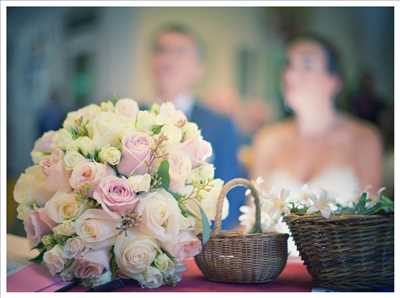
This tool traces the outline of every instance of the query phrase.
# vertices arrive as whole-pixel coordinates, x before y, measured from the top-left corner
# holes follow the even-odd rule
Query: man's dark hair
[[[156,48],[158,40],[159,39],[161,35],[168,33],[174,33],[181,34],[191,39],[193,43],[194,44],[199,57],[202,61],[205,57],[205,47],[203,42],[201,38],[194,32],[187,27],[183,25],[179,24],[170,24],[162,27],[156,31],[153,37],[152,44],[153,51]]]
[[[321,46],[323,50],[326,57],[327,64],[327,68],[328,72],[339,77],[341,79],[343,79],[343,75],[340,60],[339,54],[337,49],[330,41],[323,37],[317,34],[313,33],[300,34],[302,35],[295,36],[288,41],[288,47],[291,47],[292,45],[301,41],[311,42],[316,43]]]

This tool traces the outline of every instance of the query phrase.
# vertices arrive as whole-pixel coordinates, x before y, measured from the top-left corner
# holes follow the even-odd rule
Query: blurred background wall
[[[320,8],[151,8],[18,8],[7,9],[7,172],[10,183],[31,163],[30,152],[34,141],[41,133],[41,123],[46,121],[43,110],[58,108],[58,119],[62,119],[67,111],[84,105],[92,101],[113,97],[131,97],[141,101],[151,100],[152,84],[149,67],[150,45],[151,37],[160,26],[171,23],[185,24],[199,34],[206,46],[206,77],[197,89],[199,97],[206,100],[216,94],[235,97],[243,103],[252,98],[260,99],[270,107],[269,122],[286,116],[286,112],[281,100],[279,74],[283,63],[285,42],[292,35],[303,32],[316,32],[331,40],[340,51],[346,77],[345,88],[339,104],[344,111],[353,112],[349,99],[357,90],[361,76],[367,73],[373,76],[378,96],[389,112],[389,122],[381,125],[384,129],[386,150],[393,157],[393,121],[394,83],[394,22],[393,9],[372,7]],[[388,175],[394,172],[390,169]]]

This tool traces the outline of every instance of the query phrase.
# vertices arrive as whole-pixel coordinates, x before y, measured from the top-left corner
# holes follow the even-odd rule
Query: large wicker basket
[[[299,252],[309,272],[312,276],[316,286],[331,289],[348,291],[382,289],[386,288],[393,289],[394,285],[394,215],[348,215],[334,216],[328,219],[319,216],[305,215],[288,215],[284,220],[288,224]]]
[[[208,280],[220,282],[245,283],[264,283],[274,280],[281,272],[286,264],[287,258],[287,234],[267,233],[262,233],[260,220],[261,214],[258,194],[251,182],[245,179],[238,178],[230,181],[224,186],[218,199],[215,223],[215,228],[209,240],[203,248],[202,252],[194,258],[196,263],[204,275]],[[254,233],[246,235],[236,232],[231,232],[221,233],[221,217],[224,198],[230,189],[239,185],[246,186],[250,189],[255,200],[256,212],[256,220],[254,229]]]

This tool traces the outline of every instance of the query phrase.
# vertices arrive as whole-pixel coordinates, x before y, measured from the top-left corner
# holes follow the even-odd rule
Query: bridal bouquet
[[[137,103],[130,99],[121,99],[114,103],[110,101],[90,105],[68,114],[60,130],[47,132],[36,141],[31,155],[34,165],[26,169],[15,184],[14,197],[18,205],[18,218],[23,220],[26,233],[32,247],[38,251],[35,261],[45,264],[52,275],[59,275],[65,280],[79,280],[85,286],[94,287],[118,278],[136,279],[142,287],[155,288],[165,285],[174,285],[181,280],[180,275],[185,269],[182,261],[199,253],[201,249],[201,242],[197,236],[201,231],[205,242],[209,233],[209,221],[215,218],[216,201],[224,182],[214,178],[214,166],[206,161],[212,154],[211,144],[204,140],[196,124],[188,121],[183,113],[176,110],[172,103],[155,104],[148,110],[139,110]],[[226,200],[223,217],[227,216],[228,204]]]

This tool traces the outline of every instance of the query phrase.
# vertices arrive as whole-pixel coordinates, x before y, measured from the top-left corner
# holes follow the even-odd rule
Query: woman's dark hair
[[[303,41],[316,43],[321,46],[325,54],[327,62],[327,68],[328,72],[339,77],[339,78],[343,80],[343,75],[340,60],[339,54],[337,49],[330,41],[319,35],[314,33],[307,33],[296,36],[292,38],[288,41],[288,47],[290,47],[294,44]]]

